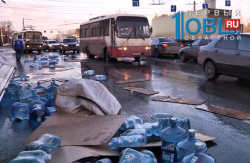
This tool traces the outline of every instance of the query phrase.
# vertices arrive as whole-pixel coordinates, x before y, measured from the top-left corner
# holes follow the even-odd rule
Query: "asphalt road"
[[[206,80],[201,69],[197,64],[191,63],[181,63],[170,57],[164,57],[160,59],[152,58],[143,58],[141,64],[137,65],[132,63],[118,62],[107,63],[101,59],[87,59],[84,54],[80,54],[79,57],[84,60],[82,64],[75,62],[59,62],[69,68],[75,68],[64,72],[59,72],[53,76],[70,79],[75,78],[81,78],[81,70],[93,69],[98,74],[102,74],[107,75],[107,80],[102,82],[118,100],[122,106],[122,114],[135,115],[142,118],[144,121],[151,122],[150,118],[153,113],[162,112],[172,113],[175,117],[189,118],[191,122],[191,126],[199,132],[218,138],[214,143],[208,143],[209,148],[207,153],[213,156],[218,163],[248,163],[250,159],[249,151],[250,141],[250,122],[239,120],[194,109],[196,106],[151,101],[152,96],[145,95],[125,90],[122,88],[130,86],[141,87],[147,89],[152,89],[160,92],[160,95],[168,95],[174,97],[179,97],[201,99],[205,99],[208,103],[220,106],[250,113],[250,87],[248,83],[241,83],[235,78],[221,76],[216,82],[210,82]],[[25,150],[24,140],[35,128],[31,126],[26,122],[20,122],[10,119],[9,108],[2,108],[0,112],[0,162],[5,162],[14,158],[20,151]],[[0,49],[0,60],[16,66],[18,70],[16,74],[27,74],[30,72],[28,64],[22,63],[16,64],[13,51],[10,49]],[[115,84],[116,80],[136,79],[147,78],[152,80],[143,82],[126,84]],[[52,76],[32,76],[32,80],[35,81],[42,78],[47,79]],[[32,54],[25,54],[22,59],[36,56],[35,52]],[[49,55],[56,52],[43,52],[43,55]],[[48,69],[45,68],[37,72],[48,72]]]

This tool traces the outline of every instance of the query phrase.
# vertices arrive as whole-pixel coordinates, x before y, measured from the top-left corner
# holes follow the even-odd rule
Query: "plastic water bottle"
[[[201,142],[203,144],[203,148],[202,152],[205,152],[207,149],[205,142],[204,142],[200,140],[195,138],[195,130],[191,129],[189,129],[188,132],[188,138],[183,141],[178,143],[177,146],[178,160],[180,161],[186,156],[191,154],[195,152],[195,143],[197,142]]]
[[[140,118],[135,116],[131,116],[127,118],[120,128],[121,131],[126,131],[126,130],[134,128],[135,125],[138,124],[143,124],[143,120]]]
[[[6,107],[10,106],[15,102],[14,97],[14,93],[13,93],[9,91],[7,90],[9,89],[6,89],[4,94],[0,102],[0,103],[2,107]]]
[[[8,87],[8,91],[14,93],[15,95],[18,91],[19,87],[19,83],[12,79],[11,79],[9,84]]]
[[[121,136],[118,138],[112,138],[110,142],[109,141],[108,145],[110,149],[115,149],[127,147],[137,147],[143,145],[145,145],[147,143],[147,139],[146,141],[145,136],[139,135],[133,135],[129,136]]]
[[[61,144],[61,141],[59,137],[57,136],[56,136],[49,134],[45,134],[43,135],[36,141],[31,142],[28,147],[29,152],[30,151],[37,150],[41,150],[49,154],[50,153],[55,150],[59,148]]]
[[[182,163],[215,163],[215,159],[212,157],[204,153],[203,152],[204,148],[204,144],[201,142],[196,142],[195,145],[195,152],[183,158]]]
[[[30,81],[30,77],[26,75],[25,75],[21,77],[21,81]]]
[[[30,113],[28,104],[27,103],[23,103],[17,102],[13,104],[12,103],[11,110],[11,115],[13,118],[22,119],[20,120],[29,119],[29,113]]]
[[[35,90],[36,89],[32,89],[31,92],[31,96],[30,94],[27,98],[27,103],[30,104],[33,102],[31,101],[40,100],[40,97]]]
[[[152,119],[156,122],[160,122],[161,119],[166,118],[172,118],[173,116],[169,113],[156,113],[150,118]]]
[[[54,55],[49,55],[50,60],[51,59],[54,59],[59,57],[59,55],[58,55],[52,54]]]
[[[99,160],[95,163],[112,163],[112,161],[110,159],[106,158],[104,159]]]
[[[106,76],[104,75],[96,75],[95,77],[97,81],[102,81],[106,80]]]
[[[119,145],[118,144],[119,138],[117,137],[118,138],[113,138],[109,141],[108,145],[109,149],[110,149],[114,150],[119,149]]]
[[[51,107],[55,107],[55,100],[54,96],[50,96],[49,98],[48,96],[48,106]]]
[[[168,127],[161,132],[162,144],[161,149],[162,147],[162,162],[165,163],[177,163],[178,161],[177,152],[176,148],[177,144],[187,138],[187,134],[186,130],[178,126],[177,125],[177,118],[171,118],[171,126]]]
[[[146,150],[143,150],[143,152],[139,152],[133,149],[128,148],[126,149],[121,152],[120,159],[119,163],[157,163],[157,161],[153,153],[149,151],[147,153]],[[150,153],[150,155],[147,154]]]
[[[57,62],[52,60],[52,61],[49,62],[49,69],[51,70],[55,70]]]
[[[38,108],[33,109],[30,114],[30,122],[35,126],[37,126],[42,125],[40,124],[46,120],[46,115],[47,117],[45,110],[40,107],[36,107]]]
[[[140,135],[145,136],[146,139],[146,131],[143,127],[142,129],[130,129],[122,133],[121,136],[125,136]]]
[[[42,96],[46,96],[45,95],[46,88],[42,86],[40,82],[37,82],[37,86],[34,88],[38,95]]]
[[[46,109],[46,113],[49,117],[50,116],[54,113],[56,112],[56,108],[54,107],[47,107]]]
[[[33,62],[35,60],[32,58],[27,58],[29,59],[25,59],[24,62],[25,63],[29,62]]]
[[[57,87],[52,81],[50,85],[47,89],[46,88],[45,95],[48,97],[54,96],[56,91]]]
[[[178,120],[177,125],[186,130],[189,130],[191,128],[190,121],[188,118],[178,118]]]
[[[18,90],[19,100],[21,102],[25,102],[26,98],[25,91],[26,87],[27,86],[23,84],[19,84]]]
[[[152,124],[152,131],[153,135],[158,136],[162,135],[159,133],[161,133],[159,129],[159,123],[157,122],[153,123]]]
[[[43,101],[39,99],[40,100],[35,100],[30,103],[30,108],[29,106],[30,111],[31,111],[36,108],[38,107],[44,109],[45,109],[45,105],[44,101]]]
[[[16,76],[12,77],[12,80],[17,81],[21,81],[21,79],[22,79],[20,75],[18,76]]]
[[[60,85],[56,84],[56,83],[55,79],[52,79],[51,82],[51,86],[52,84],[57,87]]]
[[[40,150],[36,150],[34,151],[24,151],[19,153],[16,158],[10,161],[9,163],[44,163],[52,159],[51,155],[46,153],[46,152]]]
[[[49,103],[49,99],[45,96],[44,97],[40,97],[40,100],[44,102],[44,108],[48,107]]]
[[[84,75],[89,76],[91,76],[95,74],[95,71],[93,70],[88,70],[84,72]]]

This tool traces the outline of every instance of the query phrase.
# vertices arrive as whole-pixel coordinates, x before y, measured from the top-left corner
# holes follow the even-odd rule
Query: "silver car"
[[[196,59],[198,58],[198,54],[200,50],[200,47],[203,46],[207,45],[208,44],[213,41],[211,39],[207,39],[203,38],[205,39],[201,39],[195,40],[192,44],[188,44],[188,46],[186,47],[181,48],[179,54],[179,56],[182,62],[184,62],[190,59]]]
[[[228,35],[224,37],[224,36],[219,39],[215,40],[206,46],[201,47],[200,50],[198,60],[199,65],[203,68],[205,75],[209,80],[213,80],[217,79],[219,75],[226,75],[236,77],[240,79],[250,79],[250,44],[249,46],[250,40],[250,35],[246,34],[241,34],[241,39],[237,39],[238,35]]]
[[[48,51],[53,50],[53,51],[60,50],[60,46],[61,47],[59,42],[56,40],[48,40],[44,41],[43,47],[45,52],[47,49]]]
[[[158,58],[164,55],[172,54],[177,58],[179,57],[178,54],[181,47],[183,47],[184,46],[180,43],[171,38],[161,37],[157,37],[159,38],[153,38],[152,40],[151,47],[153,56],[154,56]]]

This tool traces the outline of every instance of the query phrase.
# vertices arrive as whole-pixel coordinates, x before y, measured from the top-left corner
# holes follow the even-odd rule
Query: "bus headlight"
[[[150,50],[152,48],[150,47],[145,47],[146,50]]]
[[[79,44],[76,44],[76,46],[79,46]]]
[[[129,49],[126,47],[119,47],[118,50],[124,50],[125,51]]]
[[[28,48],[31,46],[29,45],[25,46]]]

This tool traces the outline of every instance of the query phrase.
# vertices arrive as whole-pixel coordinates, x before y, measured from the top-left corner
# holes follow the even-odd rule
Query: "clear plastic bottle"
[[[146,153],[139,152],[133,149],[128,148],[126,149],[121,152],[120,159],[119,163],[157,163],[157,161],[155,157],[152,157],[152,155],[144,154]],[[150,150],[149,152],[151,153]]]
[[[131,116],[127,118],[120,128],[121,131],[126,131],[126,130],[134,128],[136,124],[141,124],[142,126],[143,122],[142,119],[138,117],[134,116]]]
[[[54,96],[50,96],[48,99],[48,107],[55,107],[55,100]]]
[[[12,77],[12,80],[17,81],[21,81],[21,79],[22,79],[20,75]]]
[[[9,163],[44,163],[49,161],[50,159],[51,161],[51,155],[46,153],[46,152],[40,150],[37,150],[33,151],[23,151],[18,154],[16,158],[10,161]]]
[[[51,70],[55,70],[57,62],[53,60],[52,59],[49,63],[49,69]]]
[[[195,145],[195,152],[183,158],[182,163],[215,163],[215,159],[212,157],[204,153],[203,152],[204,148],[204,144],[201,142],[196,142]]]
[[[189,130],[191,127],[190,120],[187,118],[178,118],[178,120],[177,125],[181,127],[186,130]]]
[[[95,71],[93,70],[88,70],[84,72],[84,75],[89,76],[91,76],[95,74]]]
[[[39,100],[35,100],[30,103],[29,107],[30,111],[31,111],[38,107],[44,109],[45,109],[45,105],[44,100],[43,102],[40,98]]]
[[[52,79],[51,82],[51,86],[52,84],[57,87],[60,85],[56,84],[56,83],[55,79]]]
[[[108,145],[109,149],[110,149],[114,150],[119,149],[118,141],[119,139],[117,136],[116,138],[112,138],[109,142]]]
[[[46,114],[49,116],[50,116],[54,113],[56,112],[56,108],[54,107],[48,107],[44,110],[46,110]]]
[[[106,76],[104,75],[95,75],[96,80],[99,81],[105,81],[106,80]]]
[[[139,135],[146,136],[146,130],[142,128],[143,129],[130,129],[122,133],[121,136],[126,136]]]
[[[133,135],[129,136],[121,136],[118,138],[112,138],[111,140],[108,144],[109,148],[111,149],[115,149],[127,147],[139,147],[137,146],[145,145],[147,142],[147,138],[146,140],[145,136],[141,135]]]
[[[46,87],[45,89],[44,85],[43,87],[40,82],[37,82],[37,86],[34,88],[38,95],[41,96],[45,96]]]
[[[37,126],[42,125],[40,124],[46,120],[46,115],[47,117],[45,110],[40,107],[36,107],[38,108],[33,109],[30,114],[30,122],[35,126]]]
[[[48,97],[54,96],[56,91],[57,87],[54,83],[55,82],[51,82],[50,87],[49,85],[45,92],[45,95]]]
[[[18,93],[19,97],[19,101],[22,102],[26,102],[26,96],[25,92],[26,86],[25,84],[19,84]]]
[[[178,126],[177,125],[177,118],[171,118],[171,126],[167,127],[166,129],[162,130],[161,134],[162,144],[162,163],[178,163],[178,160],[176,147],[178,143],[186,139],[187,138],[187,134],[186,130]]]
[[[45,96],[44,97],[40,97],[40,100],[44,102],[44,108],[48,107],[49,103],[49,99]]]
[[[35,60],[32,58],[27,58],[29,59],[25,59],[24,62],[25,63],[29,62],[33,62]]]
[[[26,75],[25,75],[21,77],[21,81],[30,81],[30,77]]]
[[[40,97],[35,90],[36,89],[32,89],[31,92],[31,96],[30,94],[27,98],[27,103],[30,104],[33,102],[31,101],[40,100]]]
[[[189,129],[188,132],[188,138],[183,141],[178,143],[177,146],[178,160],[180,160],[180,161],[186,156],[195,152],[195,143],[197,142],[201,142],[203,145],[203,150],[201,151],[205,152],[207,150],[206,143],[200,140],[195,138],[195,130],[191,129]]]
[[[161,119],[166,118],[172,118],[173,116],[169,113],[156,113],[150,118],[152,119],[156,122],[160,122]]]
[[[110,159],[106,158],[104,159],[99,160],[95,163],[112,163],[112,161]]]
[[[30,113],[28,104],[27,103],[23,103],[17,102],[13,104],[12,103],[11,110],[11,115],[13,118],[22,119],[20,120],[29,119],[29,113]]]
[[[31,142],[28,147],[29,151],[37,150],[41,150],[49,154],[50,153],[55,150],[59,148],[61,144],[61,141],[59,137],[54,135],[49,134],[45,134],[43,135],[36,141]]]
[[[16,102],[14,99],[14,93],[13,93],[9,91],[8,92],[8,87],[5,91],[5,92],[0,102],[0,103],[2,107],[6,107],[10,106],[15,102]]]
[[[13,93],[16,94],[18,93],[19,85],[19,83],[12,79],[11,79],[9,84],[8,87],[8,91]]]

